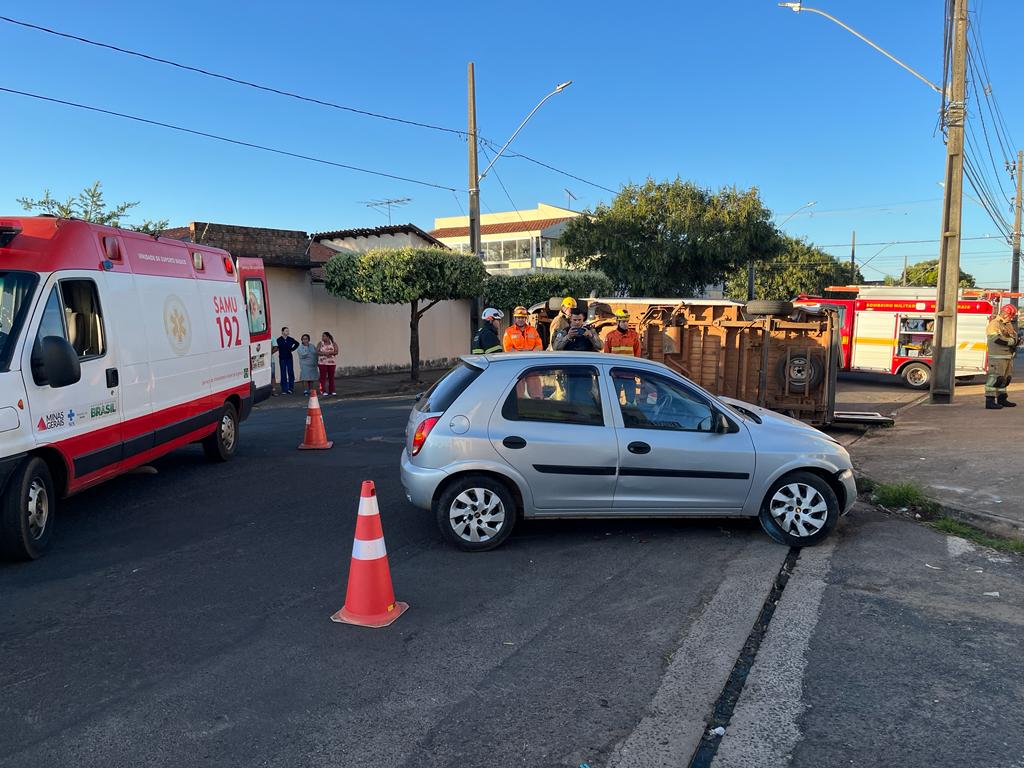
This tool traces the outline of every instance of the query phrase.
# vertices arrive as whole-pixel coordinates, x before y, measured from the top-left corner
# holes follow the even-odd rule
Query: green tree
[[[63,218],[74,218],[94,223],[116,227],[122,227],[121,219],[128,215],[129,211],[139,205],[138,201],[121,203],[109,208],[104,201],[101,182],[97,181],[90,187],[86,187],[76,196],[70,196],[63,202],[53,198],[48,188],[41,199],[34,199],[27,197],[17,198],[25,211],[35,211]],[[151,220],[147,219],[138,225],[125,225],[127,229],[157,235],[168,227],[168,220]]]
[[[598,295],[607,296],[612,292],[612,283],[602,272],[586,271],[553,271],[515,275],[492,275],[487,278],[484,288],[485,304],[507,312],[520,305],[528,307],[553,296],[587,297],[595,290]]]
[[[755,266],[755,298],[769,300],[790,300],[802,293],[820,296],[829,285],[859,284],[864,280],[859,268],[851,277],[849,264],[803,240],[782,235],[783,249],[774,259],[758,262]],[[744,264],[733,271],[726,282],[726,294],[739,301],[747,300],[747,268]]]
[[[913,264],[907,267],[906,284],[910,286],[923,287],[936,287],[938,282],[938,258]],[[960,278],[959,283],[960,288],[971,288],[976,287],[975,277],[961,269],[959,273]],[[903,281],[902,276],[898,278],[886,277],[886,285],[901,285]]]
[[[410,343],[411,381],[419,381],[420,352],[419,341],[419,323],[424,314],[440,301],[471,298],[480,295],[487,274],[480,260],[472,255],[455,253],[446,249],[405,247],[397,249],[379,248],[362,253],[339,254],[331,258],[324,266],[324,277],[327,290],[337,296],[361,303],[410,304]]]
[[[677,178],[673,181],[659,182],[649,179],[642,185],[625,185],[609,206],[599,205],[593,212],[571,220],[559,241],[567,248],[567,261],[572,266],[600,270],[608,276],[617,289],[634,296],[682,296],[698,294],[708,286],[719,282],[736,267],[751,258],[762,260],[777,255],[781,246],[777,231],[771,220],[771,212],[763,206],[756,188],[745,190],[727,187],[715,192]]]

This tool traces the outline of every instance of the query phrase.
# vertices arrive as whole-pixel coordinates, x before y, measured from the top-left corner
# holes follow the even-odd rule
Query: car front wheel
[[[493,478],[481,475],[472,475],[460,479],[449,485],[440,496],[436,505],[437,522],[444,538],[450,543],[465,551],[485,551],[498,547],[508,538],[516,521],[517,509],[515,499],[505,484]]]
[[[775,540],[785,545],[800,547],[814,545],[826,538],[836,523],[840,514],[839,502],[834,491],[824,479],[810,472],[794,472],[783,477],[772,484],[763,501],[759,517],[762,527]]]

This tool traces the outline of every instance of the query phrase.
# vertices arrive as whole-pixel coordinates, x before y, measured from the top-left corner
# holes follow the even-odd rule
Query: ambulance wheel
[[[226,402],[223,407],[217,428],[213,433],[202,440],[202,445],[207,458],[213,461],[222,462],[230,460],[236,452],[239,432],[239,422],[237,412],[233,404]]]
[[[32,560],[41,556],[51,542],[57,498],[49,469],[45,461],[38,457],[31,457],[22,462],[9,479],[6,491],[0,501],[0,555],[9,560]]]
[[[928,366],[921,363],[911,363],[902,369],[901,375],[905,382],[910,388],[920,390],[926,389],[930,386],[931,374],[931,370]]]

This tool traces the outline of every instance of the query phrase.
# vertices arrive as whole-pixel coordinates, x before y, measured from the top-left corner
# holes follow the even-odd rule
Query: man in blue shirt
[[[290,337],[289,327],[282,327],[280,336],[276,340],[280,364],[280,384],[282,394],[291,394],[294,387],[294,370],[292,353],[298,348],[299,344],[294,338]]]

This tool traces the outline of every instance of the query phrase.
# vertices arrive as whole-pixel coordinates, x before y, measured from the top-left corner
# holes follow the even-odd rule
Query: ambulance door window
[[[246,303],[250,334],[252,335],[266,332],[267,324],[265,305],[264,282],[256,277],[245,280]]]
[[[106,337],[96,284],[92,280],[84,279],[60,281],[67,339],[78,354],[81,361],[105,356],[106,351]]]
[[[67,340],[64,324],[64,315],[58,287],[54,287],[47,299],[35,339],[31,358],[33,378],[37,385],[44,386],[47,382],[47,378],[43,372],[42,347],[42,339],[52,336]]]

